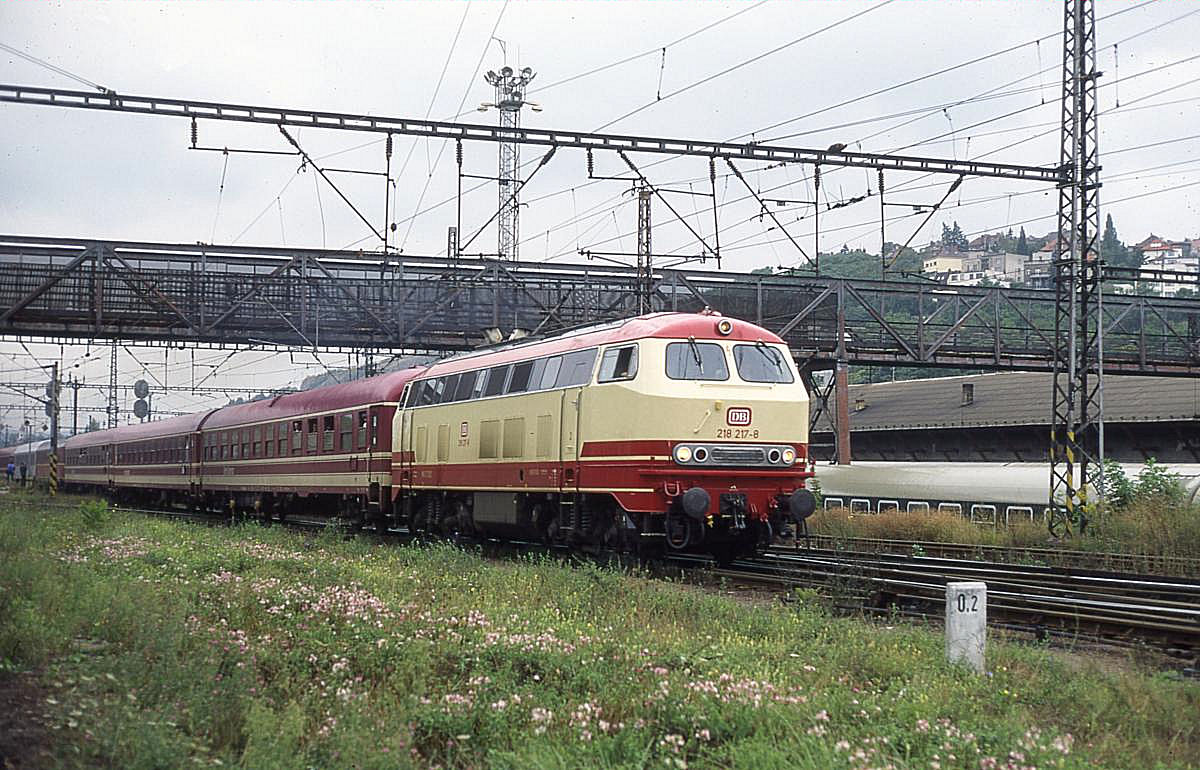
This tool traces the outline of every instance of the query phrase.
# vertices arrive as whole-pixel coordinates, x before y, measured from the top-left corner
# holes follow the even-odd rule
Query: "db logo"
[[[731,426],[747,426],[751,424],[752,418],[751,408],[747,407],[730,407],[727,411],[727,424]]]

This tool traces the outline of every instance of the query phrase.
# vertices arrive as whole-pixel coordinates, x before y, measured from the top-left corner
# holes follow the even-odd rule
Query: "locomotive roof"
[[[354,408],[379,403],[398,402],[405,384],[424,371],[418,368],[393,372],[340,384],[286,394],[267,399],[225,407],[217,410],[202,426],[205,430],[292,417],[314,413]]]
[[[693,313],[661,312],[589,327],[543,339],[516,342],[496,348],[469,352],[445,359],[430,366],[426,373],[433,376],[477,369],[547,355],[648,338],[684,339],[691,337],[701,340],[729,340],[743,342],[761,341],[774,344],[783,342],[777,335],[757,325],[734,318],[728,318],[733,327],[729,335],[719,335],[715,325],[724,318],[718,313]]]

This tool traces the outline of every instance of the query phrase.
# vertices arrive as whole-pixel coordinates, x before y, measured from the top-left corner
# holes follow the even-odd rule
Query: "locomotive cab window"
[[[681,380],[723,381],[730,379],[724,351],[719,344],[708,342],[696,342],[693,338],[685,342],[672,342],[667,345],[666,356],[666,374],[670,379]]]
[[[598,376],[598,382],[603,383],[607,382],[632,380],[636,377],[638,365],[638,349],[637,344],[606,349],[601,360]]]
[[[784,356],[777,348],[769,346],[761,342],[735,345],[733,349],[736,368],[741,379],[747,382],[766,383],[792,383],[794,378]]]

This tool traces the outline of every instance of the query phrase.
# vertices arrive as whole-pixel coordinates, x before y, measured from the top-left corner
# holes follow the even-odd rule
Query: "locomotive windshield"
[[[729,380],[729,373],[724,352],[719,344],[708,342],[698,343],[690,338],[687,342],[672,342],[667,345],[666,354],[666,373],[669,378],[679,380],[696,380],[719,381]]]
[[[794,379],[791,371],[779,350],[759,341],[752,345],[743,344],[734,346],[733,350],[736,368],[741,379],[748,382],[771,383],[792,383]]]

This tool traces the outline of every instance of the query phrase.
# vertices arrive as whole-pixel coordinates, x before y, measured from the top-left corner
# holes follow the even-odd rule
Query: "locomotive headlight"
[[[693,456],[696,462],[703,463],[707,461],[709,457],[709,451],[704,447],[697,447],[693,453]]]
[[[785,465],[789,465],[793,464],[796,458],[796,453],[794,449],[789,447],[784,449],[782,453],[782,461]]]
[[[733,325],[731,321],[727,319],[722,319],[716,323],[716,328],[719,334],[723,336],[728,336],[733,331]]]
[[[683,464],[688,463],[692,458],[692,452],[691,448],[683,445],[675,446],[674,453],[674,457],[677,462]]]

